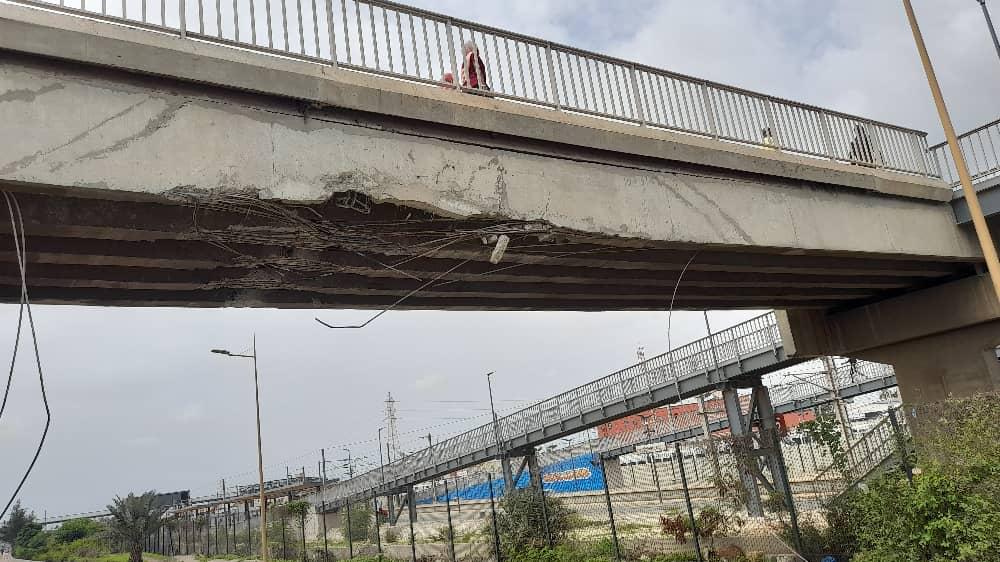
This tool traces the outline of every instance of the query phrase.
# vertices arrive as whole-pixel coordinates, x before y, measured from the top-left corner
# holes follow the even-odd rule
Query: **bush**
[[[691,531],[690,521],[688,517],[679,513],[674,512],[664,515],[659,515],[661,530],[664,535],[673,536],[676,544],[685,544],[687,541],[686,535]]]
[[[556,550],[548,547],[550,541],[553,546],[563,544],[573,524],[572,513],[561,499],[549,495],[545,495],[531,487],[513,491],[505,496],[500,502],[500,509],[497,515],[497,524],[501,539],[502,548],[508,558],[526,551],[539,552]],[[544,510],[542,503],[544,497]]]
[[[345,538],[350,537],[350,541],[359,542],[369,539],[369,528],[373,526],[372,516],[372,512],[371,508],[365,505],[353,505],[350,511],[350,517],[347,516],[347,510],[343,510],[344,521],[343,526],[343,530]]]

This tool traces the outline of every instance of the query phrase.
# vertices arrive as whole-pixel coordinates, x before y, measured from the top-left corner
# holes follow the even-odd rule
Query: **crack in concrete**
[[[71,145],[85,138],[91,133],[108,123],[125,115],[133,111],[139,106],[150,99],[147,98],[129,106],[122,110],[102,120],[95,125],[74,136],[64,143],[48,149],[44,149],[10,163],[0,169],[0,174],[8,174],[19,170],[32,164],[50,154],[56,151]]]
[[[146,125],[138,132],[116,141],[112,145],[80,155],[75,159],[76,162],[104,157],[108,154],[122,150],[134,141],[151,136],[161,129],[167,126],[181,109],[190,103],[186,100],[180,103],[172,104],[148,121]],[[69,163],[61,162],[53,165],[51,171],[57,171]]]
[[[738,224],[735,219],[723,211],[717,204],[679,177],[675,176],[676,181],[700,197],[716,210],[718,214],[735,230],[745,242],[753,243],[752,239]],[[669,191],[686,206],[700,215],[710,224],[714,227],[718,234],[720,229],[715,220],[710,214],[679,193],[675,187],[666,182],[664,178],[654,175],[653,178],[657,183]]]
[[[26,102],[33,102],[37,97],[53,91],[64,89],[64,84],[56,83],[35,90],[27,89],[19,89],[9,90],[0,94],[0,103],[21,101]]]

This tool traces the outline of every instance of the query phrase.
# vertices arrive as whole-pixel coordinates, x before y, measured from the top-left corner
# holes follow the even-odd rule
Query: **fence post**
[[[908,462],[905,438],[902,432],[895,410],[889,409],[888,414],[896,440],[901,463],[901,467],[909,482],[912,486],[913,476],[912,467],[910,467]]]
[[[249,501],[245,501],[245,512],[248,544],[247,549],[248,547],[247,555],[252,557],[253,543],[252,536],[251,517],[249,503]]]
[[[684,493],[685,501],[691,526],[692,535],[695,545],[698,562],[704,562],[700,546],[700,540],[698,534],[697,524],[693,510],[685,471],[683,463],[683,458],[679,443],[675,443],[675,455],[679,462],[680,475]]]
[[[376,533],[377,551],[380,556],[382,555],[383,551],[382,552],[381,534],[379,516],[379,511],[377,497],[373,492],[373,497],[372,499],[373,503],[376,527]]]
[[[417,562],[417,556],[415,538],[414,523],[417,513],[415,501],[416,501],[415,493],[412,485],[407,488],[407,501],[409,525],[412,562]]]
[[[450,491],[446,477],[444,483],[445,485],[446,508],[448,527],[449,559],[452,562],[457,562],[454,541],[454,535],[450,502]]]
[[[616,562],[621,562],[621,552],[610,494],[607,478],[606,465],[604,457],[600,456],[600,463],[604,492],[611,530]]]
[[[350,504],[350,498],[348,495],[345,500],[346,504],[347,528],[347,538],[349,559],[354,559],[353,540],[353,528]]]
[[[281,521],[282,541],[282,558],[287,560],[287,532],[286,517],[284,512],[282,511]]]
[[[496,558],[496,562],[501,562],[501,553],[499,531],[498,526],[493,483],[493,477],[492,473],[488,473],[489,488],[492,520],[494,549]]]

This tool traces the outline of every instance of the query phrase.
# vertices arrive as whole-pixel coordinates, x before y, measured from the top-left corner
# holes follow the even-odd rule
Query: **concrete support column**
[[[893,365],[903,400],[908,403],[921,403],[942,400],[950,395],[961,396],[1000,390],[1000,362],[997,358],[997,348],[1000,344],[1000,306],[987,276],[981,275],[956,281],[869,305],[833,314],[811,311],[785,311],[779,314],[779,325],[786,354],[790,357],[814,357],[826,355],[848,356]]]

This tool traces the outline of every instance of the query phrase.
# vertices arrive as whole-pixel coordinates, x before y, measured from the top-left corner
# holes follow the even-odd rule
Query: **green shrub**
[[[102,526],[98,523],[90,519],[78,518],[64,522],[61,526],[52,533],[54,541],[60,543],[68,543],[91,536],[95,535],[102,530]]]
[[[352,541],[358,542],[367,540],[369,537],[369,528],[373,526],[372,511],[370,507],[366,505],[353,505],[350,510],[350,517],[347,516],[347,509],[343,510],[343,530],[345,538],[349,536]]]
[[[572,526],[572,511],[566,507],[562,499],[544,494],[532,488],[525,489],[515,490],[503,497],[497,516],[497,524],[501,540],[501,546],[507,558],[528,551],[538,553],[555,549],[548,548],[550,541],[553,546],[561,545],[565,541]]]

